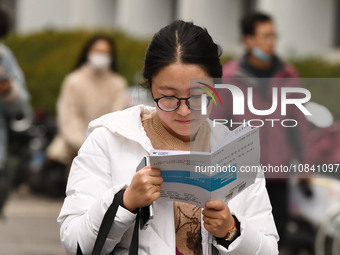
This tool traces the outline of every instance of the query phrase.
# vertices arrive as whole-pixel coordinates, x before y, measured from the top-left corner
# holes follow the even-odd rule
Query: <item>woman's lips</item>
[[[191,121],[189,120],[175,120],[179,123],[182,124],[190,124]]]

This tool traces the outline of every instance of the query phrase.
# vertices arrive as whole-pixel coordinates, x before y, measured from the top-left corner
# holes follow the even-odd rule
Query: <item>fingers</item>
[[[203,215],[203,220],[205,224],[210,224],[211,222],[211,218],[204,216]]]
[[[204,216],[203,218],[204,222],[204,226],[207,231],[211,234],[217,237],[223,237],[227,235],[228,229],[228,228],[223,221],[215,219],[213,219]]]
[[[212,200],[214,201],[208,201],[205,206],[204,210],[202,212],[203,215],[209,218],[214,219],[220,219],[224,220],[225,216],[230,214],[230,211],[227,205],[221,201],[217,200]]]
[[[153,185],[161,185],[163,182],[163,178],[161,177],[151,177],[150,179],[150,183]]]
[[[160,197],[161,186],[160,186],[163,182],[163,178],[161,177],[160,170],[156,169],[153,169],[149,166],[147,166],[142,169],[136,172],[133,177],[129,186],[126,190],[124,194],[124,204],[128,209],[128,210],[132,211],[137,208],[143,207],[150,204],[156,200]]]
[[[219,211],[225,209],[226,204],[223,202],[219,200],[211,200],[207,202],[206,201],[205,208],[210,209],[216,210]]]
[[[153,168],[149,168],[149,175],[155,177],[160,177],[161,175],[161,171],[158,169]]]
[[[161,173],[159,169],[151,168],[150,165],[149,165],[137,172],[141,177],[143,181],[144,184],[149,184],[147,183],[154,185],[161,185],[163,182],[163,178],[161,177]]]
[[[202,212],[203,215],[210,218],[218,218],[220,213],[215,211],[209,210],[204,209]]]
[[[148,165],[146,166],[137,172],[143,173],[144,172],[151,176],[157,177],[161,176],[161,174],[160,170],[155,168],[151,168],[151,167],[152,166]]]
[[[148,191],[149,189],[150,193],[160,192],[161,188],[161,186],[157,184],[155,185],[150,185]]]
[[[161,188],[161,186],[159,185],[154,185],[155,189],[156,187],[156,192],[160,192]]]
[[[234,219],[230,212],[229,208],[226,204],[221,201],[215,200],[211,201],[208,201],[205,205],[205,207],[203,211],[202,211],[204,223],[204,226],[208,232],[217,237],[224,237],[227,233],[227,231],[233,227],[234,223]]]
[[[160,188],[159,191],[154,192],[151,196],[151,200],[149,204],[150,204],[154,201],[158,199],[159,199],[161,194],[160,193]]]
[[[221,220],[217,219],[204,216],[203,219],[204,223],[204,227],[210,232],[210,230],[218,231],[219,228],[223,228],[223,223],[225,223]]]

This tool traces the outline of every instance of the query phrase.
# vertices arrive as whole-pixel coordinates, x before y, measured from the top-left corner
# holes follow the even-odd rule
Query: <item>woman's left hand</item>
[[[212,200],[207,202],[206,202],[204,210],[202,211],[204,223],[204,227],[205,227],[207,231],[216,237],[222,238],[226,236],[228,232],[229,231],[233,228],[234,224],[235,224],[234,219],[230,212],[229,207],[223,202],[219,200]]]
[[[9,91],[11,88],[11,82],[10,84],[9,80],[2,80],[4,81],[0,81],[0,96],[4,95],[9,92]]]

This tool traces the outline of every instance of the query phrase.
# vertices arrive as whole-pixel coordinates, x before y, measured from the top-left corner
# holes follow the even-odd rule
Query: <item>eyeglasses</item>
[[[164,111],[169,112],[173,111],[179,108],[182,100],[185,100],[186,105],[192,110],[198,111],[202,109],[202,104],[201,95],[196,95],[186,98],[178,98],[174,96],[167,96],[158,98],[154,98],[154,100],[157,104],[158,108]],[[206,106],[208,107],[212,98],[208,96],[207,95]]]
[[[264,33],[266,34],[261,34],[257,36],[262,40],[268,41],[269,40],[276,40],[278,37],[279,36],[275,33]]]

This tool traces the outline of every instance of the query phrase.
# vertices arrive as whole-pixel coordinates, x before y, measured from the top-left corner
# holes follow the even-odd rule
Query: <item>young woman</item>
[[[163,179],[158,169],[153,169],[147,166],[136,173],[136,167],[144,156],[149,154],[151,149],[182,150],[189,150],[191,141],[197,141],[195,149],[206,151],[217,142],[215,131],[208,122],[200,117],[200,112],[190,92],[190,78],[221,78],[222,70],[219,58],[220,54],[219,48],[214,42],[206,30],[187,22],[176,21],[162,29],[153,37],[146,54],[143,74],[147,85],[155,101],[155,108],[141,105],[101,117],[90,124],[91,133],[80,150],[73,163],[66,192],[67,196],[58,219],[61,229],[61,240],[68,253],[75,255],[78,243],[84,254],[89,254],[92,250],[103,216],[118,191],[125,189],[121,205],[118,209],[113,225],[103,249],[107,255],[114,250],[116,254],[128,254],[132,234],[136,215],[136,209],[153,203],[155,216],[146,230],[140,231],[139,240],[139,254],[277,254],[277,243],[278,239],[265,186],[265,178],[257,178],[255,183],[227,204],[217,200],[207,202],[203,210],[192,205],[178,202],[165,202],[158,200]]]
[[[48,158],[69,165],[83,143],[85,141],[87,128],[90,121],[110,112],[124,109],[127,104],[126,81],[123,77],[118,74],[116,68],[116,49],[114,43],[111,38],[103,35],[97,35],[90,38],[82,50],[78,60],[72,73],[65,78],[57,104],[58,122],[58,134],[48,149]]]

